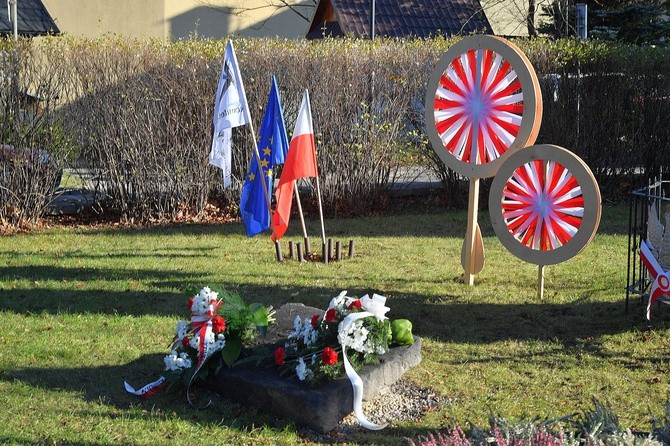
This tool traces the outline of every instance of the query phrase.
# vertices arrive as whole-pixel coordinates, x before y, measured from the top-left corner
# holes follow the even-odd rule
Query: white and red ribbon
[[[353,410],[357,420],[360,425],[370,430],[380,430],[386,427],[387,423],[381,424],[377,424],[370,421],[366,418],[363,412],[362,405],[364,391],[362,378],[358,375],[349,361],[346,354],[346,347],[342,346],[343,361],[346,373],[351,383],[353,391]],[[373,313],[365,311],[349,314],[341,323],[342,329],[347,330],[356,321],[363,318],[376,316]]]
[[[651,306],[658,298],[665,295],[670,297],[670,274],[665,272],[653,254],[646,240],[643,240],[640,245],[640,258],[654,280],[650,290],[650,294],[647,307],[647,319],[650,320],[651,314]]]
[[[187,387],[187,399],[190,404],[195,407],[191,400],[190,391],[191,387],[201,368],[204,364],[209,355],[209,345],[208,340],[212,331],[212,319],[217,313],[223,301],[214,299],[210,299],[208,309],[205,315],[195,314],[191,314],[191,327],[194,334],[197,332],[199,337],[198,352],[198,361],[194,372]],[[203,407],[207,407],[212,402],[210,401]]]
[[[165,385],[165,377],[161,376],[158,380],[150,383],[141,388],[136,390],[130,385],[124,381],[124,385],[127,392],[139,396],[143,398],[148,398],[150,397],[162,389]]]
[[[190,404],[195,407],[190,396],[190,388],[202,366],[209,355],[209,344],[207,341],[212,331],[212,321],[223,301],[215,299],[210,299],[206,314],[191,313],[191,332],[199,336],[198,353],[198,361],[194,372],[187,387],[187,399]],[[126,382],[124,381],[125,390],[143,398],[149,398],[163,388],[166,383],[166,377],[162,376],[157,380],[148,384],[138,390],[136,390]],[[173,350],[182,340],[178,339],[172,344]],[[205,407],[206,407],[212,402],[210,400]]]

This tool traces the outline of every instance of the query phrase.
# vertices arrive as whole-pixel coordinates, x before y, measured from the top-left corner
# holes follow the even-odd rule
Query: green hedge
[[[237,201],[250,155],[251,136],[246,128],[234,130],[233,175],[236,180],[232,191],[221,191],[220,173],[206,162],[211,142],[214,94],[226,41],[193,40],[173,43],[105,38],[91,41],[59,37],[2,44],[2,74],[11,73],[13,49],[20,53],[19,76],[22,90],[37,89],[48,126],[40,124],[41,140],[15,130],[17,121],[5,120],[4,143],[20,146],[39,145],[62,157],[74,153],[99,172],[110,203],[128,219],[173,218],[186,207],[199,214],[211,196],[224,194],[232,203]],[[427,81],[435,63],[454,41],[440,38],[433,40],[387,40],[365,41],[330,39],[316,42],[269,39],[235,39],[235,46],[256,130],[259,126],[273,73],[277,76],[290,138],[303,90],[309,88],[317,142],[317,153],[325,209],[331,214],[345,211],[368,212],[383,202],[388,187],[403,165],[429,164],[455,198],[461,180],[442,165],[426,141],[423,120],[423,105]],[[638,166],[649,176],[658,173],[659,166],[670,165],[668,146],[670,127],[670,49],[583,41],[554,41],[537,39],[516,41],[528,56],[539,76],[544,100],[544,115],[538,143],[555,143],[578,153],[593,169],[607,198],[629,192],[628,179]],[[5,115],[13,109],[4,95],[0,97]]]

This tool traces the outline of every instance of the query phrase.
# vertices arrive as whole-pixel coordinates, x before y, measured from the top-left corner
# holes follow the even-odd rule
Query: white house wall
[[[197,36],[205,38],[223,38],[231,34],[247,37],[262,37],[303,38],[309,23],[287,8],[278,8],[271,6],[274,0],[86,0],[42,0],[62,33],[89,38],[93,38],[106,34],[110,34],[128,37],[140,37],[163,38],[175,40]],[[233,14],[226,12],[231,8],[244,8]],[[301,10],[309,15],[312,9],[304,5]],[[308,0],[298,0],[295,4],[313,4]]]
[[[495,35],[506,36],[528,36],[528,30],[526,20],[528,14],[529,0],[480,0],[481,5],[491,25]],[[541,14],[543,9],[551,3],[551,0],[536,0],[535,27],[539,26],[542,20]]]

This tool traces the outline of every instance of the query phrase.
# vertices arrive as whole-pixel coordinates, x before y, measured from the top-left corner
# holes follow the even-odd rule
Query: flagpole
[[[319,183],[319,178],[317,173],[316,180],[316,188],[318,200],[318,204],[322,236],[322,245],[325,245],[326,243],[325,229],[323,216],[321,195]],[[311,111],[311,107],[308,90],[306,88],[305,93],[307,97],[307,106],[309,110],[309,116],[312,117]],[[314,165],[317,166],[316,157],[316,150],[313,151],[314,161]]]
[[[299,213],[305,246],[308,255],[310,251],[308,237],[306,229],[305,221],[300,199],[296,180],[293,180],[294,187],[293,188]]]
[[[242,94],[244,98],[244,103],[246,106],[246,111],[248,114],[248,124],[253,142],[253,148],[260,175],[263,176],[263,170],[258,147],[258,143],[256,139],[253,123],[251,117],[245,89],[244,89],[240,73],[240,79]],[[272,210],[271,201],[265,178],[262,178],[261,182],[269,214],[270,212],[270,227],[274,232],[274,225],[272,217]],[[276,253],[278,262],[282,260],[281,251],[281,247],[277,239],[275,242]]]

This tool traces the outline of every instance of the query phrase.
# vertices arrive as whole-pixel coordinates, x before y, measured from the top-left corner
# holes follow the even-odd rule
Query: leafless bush
[[[98,169],[103,188],[123,217],[130,220],[172,219],[186,206],[198,215],[206,204],[215,172],[208,167],[208,154],[211,135],[211,113],[217,70],[208,58],[165,44],[144,44],[133,42],[104,40],[93,44],[73,44],[69,55],[80,89],[76,99],[63,111],[72,132],[77,134],[84,150],[83,154],[92,166]]]
[[[337,211],[341,208],[361,211],[370,210],[376,201],[381,199],[402,165],[423,154],[420,148],[417,124],[420,120],[426,76],[425,63],[417,53],[423,53],[428,47],[417,41],[387,41],[377,42],[327,39],[321,42],[283,43],[280,48],[277,41],[249,41],[239,58],[244,65],[244,77],[266,86],[269,73],[275,72],[282,94],[286,121],[290,133],[304,90],[309,90],[316,137],[317,155],[323,199],[327,209]],[[361,203],[370,203],[367,210]]]
[[[661,166],[670,164],[668,149],[670,142],[670,85],[667,73],[669,56],[649,57],[657,49],[597,44],[585,47],[583,43],[563,49],[563,62],[550,67],[551,73],[541,73],[544,104],[544,115],[538,142],[553,143],[566,147],[581,157],[593,171],[606,198],[613,199],[621,198],[629,192],[636,177],[651,178],[657,175]]]
[[[62,49],[58,44],[40,46],[24,39],[18,42],[4,41],[0,50],[0,73],[4,87],[0,91],[0,139],[0,227],[17,227],[34,224],[43,213],[59,184],[64,163],[73,156],[73,152],[76,148],[63,130],[63,124],[56,112],[62,98],[68,94],[66,86],[67,71],[60,55]]]

